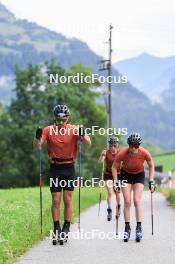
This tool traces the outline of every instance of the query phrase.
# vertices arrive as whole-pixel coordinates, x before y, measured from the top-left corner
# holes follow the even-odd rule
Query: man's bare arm
[[[101,155],[98,161],[99,164],[100,162],[100,164],[104,162],[105,160],[105,156],[103,155]]]
[[[147,162],[149,169],[149,181],[153,181],[154,179],[154,163],[152,159],[148,161]]]
[[[89,136],[85,134],[83,138],[83,142],[88,145],[91,145],[91,140]]]

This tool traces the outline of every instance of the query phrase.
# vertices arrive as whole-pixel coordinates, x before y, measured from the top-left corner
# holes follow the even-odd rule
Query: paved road
[[[165,199],[161,194],[157,193],[155,195],[155,233],[153,237],[151,234],[151,226],[149,206],[149,193],[145,192],[143,196],[143,212],[144,216],[143,227],[144,237],[140,243],[136,243],[134,239],[135,228],[134,213],[134,208],[132,208],[132,214],[133,222],[131,223],[132,233],[131,239],[128,243],[124,243],[121,239],[99,239],[96,235],[96,239],[71,239],[68,243],[63,246],[58,245],[53,247],[48,237],[39,243],[26,254],[20,258],[16,264],[54,264],[59,263],[70,264],[87,264],[91,263],[96,264],[112,264],[116,263],[129,264],[156,264],[154,263],[163,264],[175,264],[175,210],[168,206],[167,207]],[[106,222],[106,202],[103,202],[101,208],[101,213],[99,217],[97,215],[98,206],[96,205],[92,207],[82,214],[81,219],[81,227],[84,231],[99,230],[99,232],[111,232],[115,231],[115,218],[110,222]],[[124,225],[123,214],[121,215],[119,226],[119,231],[123,232]],[[77,225],[72,225],[72,231],[77,231]],[[115,198],[114,196],[113,206],[115,209]]]

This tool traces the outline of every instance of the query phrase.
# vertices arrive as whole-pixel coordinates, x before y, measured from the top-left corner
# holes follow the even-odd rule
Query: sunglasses
[[[140,145],[138,144],[129,144],[129,147],[132,148],[138,149]]]
[[[59,122],[57,123],[62,122],[66,122],[67,121],[67,117],[69,116],[65,116],[63,117],[57,117],[55,118],[56,122]]]
[[[110,144],[109,147],[116,147],[118,145],[114,144]]]

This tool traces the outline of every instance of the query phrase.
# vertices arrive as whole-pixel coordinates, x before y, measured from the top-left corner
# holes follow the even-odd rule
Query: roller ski
[[[66,235],[66,234],[62,232],[61,235],[60,240],[59,238],[59,243],[60,245],[64,245],[64,242],[65,244],[68,240],[68,235]]]
[[[108,208],[107,211],[107,221],[111,221],[112,219],[112,209]]]
[[[61,230],[60,225],[56,230],[55,227],[52,235],[52,245],[57,245],[57,242],[58,244],[60,240]]]
[[[141,225],[140,225],[136,227],[136,242],[140,242],[143,236],[142,229]]]
[[[124,242],[128,242],[130,238],[131,233],[131,229],[129,225],[127,225],[125,226],[124,237]]]
[[[60,245],[64,245],[64,242],[65,244],[68,240],[68,235],[70,231],[70,222],[66,221],[65,221],[61,232],[60,237],[59,243]]]

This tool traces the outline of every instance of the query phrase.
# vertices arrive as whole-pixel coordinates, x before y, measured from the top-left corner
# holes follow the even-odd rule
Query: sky
[[[113,63],[127,58],[133,57],[145,52],[160,57],[175,55],[175,36],[174,32],[175,26],[175,0],[110,0],[107,1],[103,0],[44,0],[0,0],[10,11],[14,13],[17,18],[24,18],[37,23],[50,29],[63,34],[68,37],[75,37],[85,42],[98,54],[107,57],[108,51],[108,47],[106,43],[109,37],[109,24],[113,24],[112,41],[113,52],[112,57]]]

